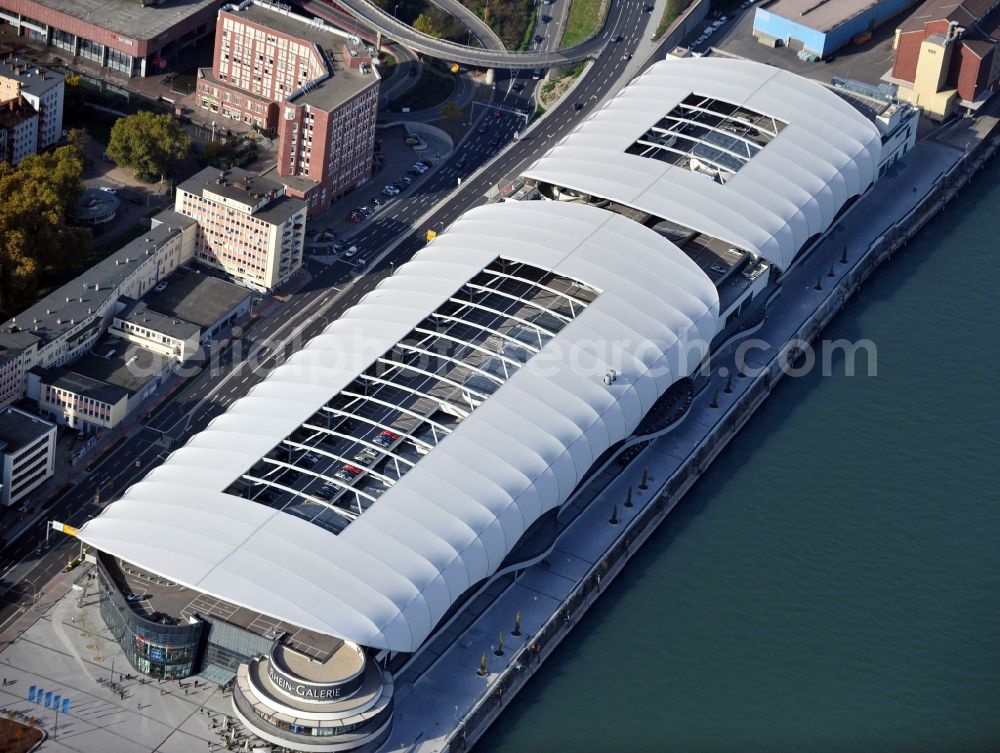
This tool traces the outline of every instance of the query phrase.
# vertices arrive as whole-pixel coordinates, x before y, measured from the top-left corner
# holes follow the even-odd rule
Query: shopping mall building
[[[670,392],[685,386],[713,348],[753,321],[796,258],[872,185],[896,138],[831,90],[778,69],[743,61],[688,58],[655,64],[525,172],[526,190],[520,199],[473,208],[80,530],[79,537],[97,558],[103,617],[138,671],[157,677],[203,676],[233,686],[233,712],[261,738],[303,752],[377,748],[393,723],[394,674],[499,574],[514,572],[553,545],[564,503],[592,471],[614,454]]]

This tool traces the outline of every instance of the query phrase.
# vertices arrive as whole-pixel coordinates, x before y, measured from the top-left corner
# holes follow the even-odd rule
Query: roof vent
[[[604,374],[603,380],[605,385],[611,385],[616,381],[617,377],[617,371],[614,369],[610,369]]]

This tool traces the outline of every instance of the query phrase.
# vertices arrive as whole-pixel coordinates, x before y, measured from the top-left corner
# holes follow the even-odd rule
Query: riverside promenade
[[[686,417],[654,437],[624,469],[611,463],[563,507],[569,517],[576,515],[543,560],[513,576],[495,579],[396,676],[397,701],[393,731],[383,750],[427,753],[465,751],[474,744],[683,496],[771,392],[774,387],[879,264],[898,252],[965,184],[996,150],[997,104],[974,121],[954,121],[920,143],[785,274],[761,325],[731,339],[711,360],[711,380],[696,396]],[[735,351],[749,337],[756,339],[741,376],[736,368]],[[512,635],[516,614],[520,614],[520,635]],[[485,655],[488,672],[481,677],[478,670]],[[625,507],[629,487],[633,488],[632,507]],[[648,473],[648,489],[640,489],[644,472]]]

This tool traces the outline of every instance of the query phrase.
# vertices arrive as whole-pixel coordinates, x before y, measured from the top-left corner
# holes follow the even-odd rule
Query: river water
[[[877,374],[845,376],[842,362],[831,377],[814,373],[783,382],[476,747],[477,753],[532,753],[536,751],[875,752],[1000,752],[1000,496],[998,478],[1000,274],[1000,162],[995,161],[902,252],[874,275],[825,332],[825,338],[871,339],[877,348]]]

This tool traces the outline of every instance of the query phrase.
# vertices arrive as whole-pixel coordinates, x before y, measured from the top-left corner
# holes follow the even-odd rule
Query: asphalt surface
[[[130,486],[266,376],[273,369],[425,245],[426,229],[443,230],[469,209],[487,202],[490,190],[511,180],[565,135],[615,89],[629,63],[622,57],[635,48],[648,19],[639,0],[616,2],[609,34],[622,36],[622,41],[609,43],[610,50],[595,61],[572,93],[516,143],[511,143],[515,131],[524,131],[524,118],[498,109],[486,122],[490,125],[484,134],[477,129],[443,163],[397,197],[387,200],[350,241],[359,247],[358,256],[325,264],[309,259],[306,266],[312,278],[274,312],[258,321],[211,365],[190,380],[155,413],[142,430],[104,455],[84,477],[51,505],[44,518],[80,526]],[[41,522],[3,550],[0,560],[0,629],[29,606],[41,587],[57,574],[80,545],[74,539],[53,532],[48,538],[52,548],[45,548],[46,526]],[[533,110],[533,81],[498,71],[494,105],[510,110]],[[662,59],[664,50],[661,46],[650,60]],[[515,81],[525,86],[521,92],[512,91]],[[380,257],[393,242],[398,245]],[[489,143],[499,137],[500,145]]]

